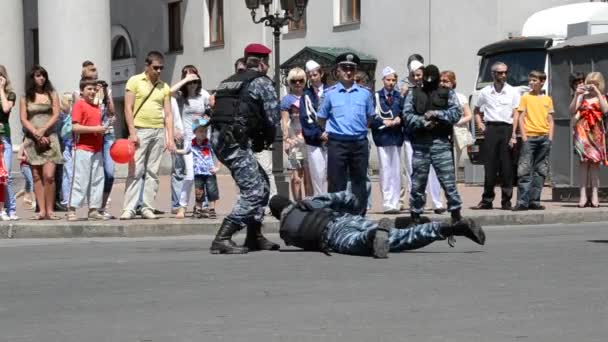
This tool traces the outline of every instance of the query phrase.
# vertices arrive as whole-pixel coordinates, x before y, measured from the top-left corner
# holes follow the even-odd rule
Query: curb
[[[105,222],[91,222],[43,221],[39,222],[31,221],[4,222],[0,223],[0,239],[53,238],[129,237],[150,237],[200,235],[214,235],[219,227],[221,220],[205,221],[183,220],[179,222],[170,218],[163,218],[155,221],[142,220],[124,221],[116,220]],[[482,225],[495,226],[586,223],[608,221],[608,209],[603,210],[591,209],[586,210],[576,209],[560,209],[548,211],[533,211],[513,213],[495,210],[482,214],[478,211],[465,211],[462,215],[475,219]],[[278,233],[279,229],[278,220],[267,218],[264,224],[264,232],[269,233]],[[449,215],[428,215],[433,220],[449,220]],[[369,218],[375,221],[385,216],[373,213]],[[400,215],[394,215],[389,217],[410,216],[405,211]]]

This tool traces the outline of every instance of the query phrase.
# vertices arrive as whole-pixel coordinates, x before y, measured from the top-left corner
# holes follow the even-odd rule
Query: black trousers
[[[332,140],[331,137],[327,145],[328,151],[328,192],[333,193],[347,190],[347,181],[351,180],[352,192],[357,199],[360,214],[366,214],[367,196],[366,183],[369,158],[368,139],[364,139],[355,141],[344,141]]]
[[[512,134],[512,125],[505,123],[496,123],[488,122],[486,125],[485,137],[481,152],[484,163],[485,172],[484,183],[484,191],[482,197],[482,203],[491,204],[495,197],[494,189],[499,175],[501,179],[501,204],[506,204],[511,202],[514,180],[514,170],[512,148],[508,145]]]

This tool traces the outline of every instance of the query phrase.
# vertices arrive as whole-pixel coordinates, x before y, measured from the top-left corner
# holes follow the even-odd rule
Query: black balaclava
[[[272,216],[280,220],[282,211],[288,206],[293,203],[292,202],[289,198],[284,197],[280,195],[275,195],[270,199],[269,203],[269,207],[271,211]]]
[[[423,84],[423,90],[428,93],[438,89],[440,80],[440,74],[439,69],[434,65],[430,64],[425,67],[424,71]]]

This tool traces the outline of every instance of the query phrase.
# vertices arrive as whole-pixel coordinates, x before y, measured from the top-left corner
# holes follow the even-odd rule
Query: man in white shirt
[[[512,149],[516,141],[516,134],[518,118],[518,109],[520,98],[519,90],[506,83],[508,69],[507,65],[501,62],[496,62],[491,68],[494,82],[481,90],[478,102],[475,108],[475,116],[476,124],[484,134],[485,138],[481,150],[485,170],[484,185],[484,192],[480,203],[471,209],[492,209],[495,195],[494,188],[499,175],[502,182],[501,188],[502,192],[501,206],[502,210],[512,210],[511,202],[514,179]]]

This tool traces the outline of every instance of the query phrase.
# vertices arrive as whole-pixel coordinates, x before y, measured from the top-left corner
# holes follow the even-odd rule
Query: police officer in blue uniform
[[[247,70],[235,74],[222,82],[217,88],[215,105],[211,118],[212,127],[211,144],[218,158],[230,171],[240,191],[240,196],[232,211],[223,221],[210,248],[211,254],[243,254],[253,250],[279,250],[279,245],[269,241],[263,236],[261,231],[264,209],[269,199],[269,182],[253,154],[269,147],[274,141],[276,128],[280,123],[279,101],[272,82],[266,75],[268,68],[268,56],[272,50],[260,44],[250,44],[245,48],[244,55]],[[232,235],[244,228],[248,229],[244,246],[237,246],[231,239]]]
[[[345,53],[338,56],[335,61],[339,78],[339,82],[328,90],[317,114],[320,125],[325,128],[329,138],[328,145],[328,192],[338,192],[346,190],[348,178],[344,176],[348,174],[352,185],[352,191],[358,201],[359,213],[365,214],[367,197],[366,182],[369,154],[367,135],[369,124],[374,114],[374,110],[371,92],[365,88],[355,84],[354,78],[360,59],[355,53]]]
[[[431,222],[427,219],[424,223],[410,225],[403,229],[397,229],[394,221],[387,218],[382,218],[378,224],[357,214],[360,210],[355,198],[350,192],[340,192],[324,194],[293,203],[287,198],[277,195],[271,198],[269,206],[273,216],[280,220],[280,235],[286,244],[295,246],[306,250],[319,251],[327,253],[331,251],[344,254],[367,256],[373,256],[377,258],[386,258],[389,252],[397,252],[421,248],[435,241],[442,240],[454,235],[466,237],[481,245],[485,244],[485,234],[481,226],[471,219],[443,222]]]
[[[454,222],[461,220],[461,209],[462,203],[456,185],[451,138],[454,124],[460,120],[462,113],[456,96],[453,90],[439,87],[439,69],[433,65],[428,65],[424,71],[423,88],[417,87],[406,96],[403,112],[406,129],[410,134],[412,147],[414,152],[412,165],[413,169],[410,208],[413,221],[418,223],[426,202],[426,196],[425,191],[427,183],[430,165],[434,167],[440,183],[446,195],[448,207]]]

